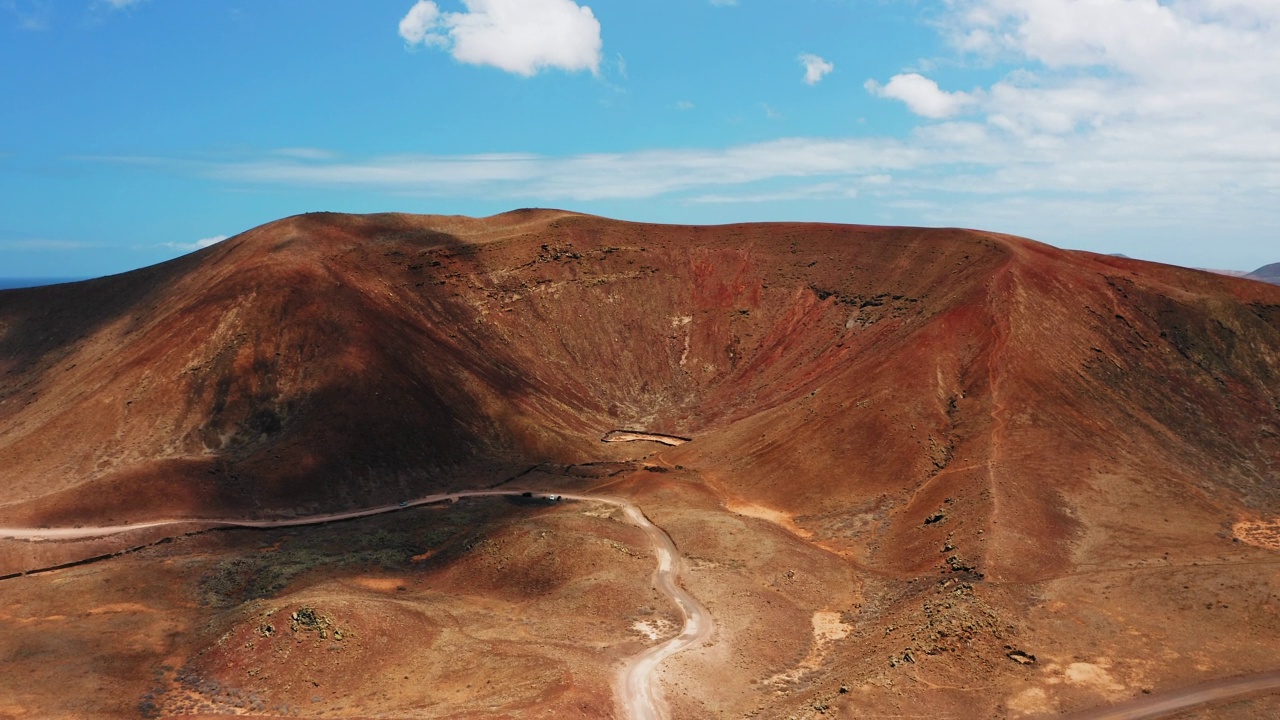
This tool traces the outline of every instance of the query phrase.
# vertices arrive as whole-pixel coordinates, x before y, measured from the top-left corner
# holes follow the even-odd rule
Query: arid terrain
[[[350,718],[637,718],[631,678],[652,689],[657,715],[675,718],[1011,718],[1085,715],[1261,673],[1271,681],[1170,715],[1179,718],[1275,718],[1280,707],[1280,413],[1280,286],[1140,261],[1060,250],[1025,239],[976,231],[778,223],[704,227],[633,224],[553,210],[485,217],[307,214],[263,226],[169,263],[86,282],[0,293],[0,718],[277,717]],[[640,676],[630,671],[675,637],[689,640]],[[691,628],[690,601],[710,622]],[[367,509],[367,517],[307,523]]]

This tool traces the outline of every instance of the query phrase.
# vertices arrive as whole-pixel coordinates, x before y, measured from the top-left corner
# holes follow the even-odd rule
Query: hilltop
[[[162,518],[276,517],[373,506],[436,492],[484,488],[555,467],[570,487],[592,474],[565,469],[649,463],[616,487],[655,511],[682,549],[712,557],[729,542],[687,513],[717,513],[826,559],[805,560],[823,578],[854,572],[860,590],[841,609],[824,608],[816,587],[791,597],[804,629],[812,612],[843,612],[847,624],[907,627],[877,592],[913,607],[937,577],[970,589],[968,638],[955,647],[930,619],[913,638],[889,638],[887,630],[806,670],[812,692],[870,659],[864,652],[930,647],[957,661],[973,651],[1004,673],[1020,669],[1003,654],[1029,638],[1049,638],[1048,596],[1087,621],[1089,639],[1132,627],[1114,619],[1158,600],[1121,590],[1102,598],[1059,582],[1092,568],[1217,558],[1273,563],[1277,540],[1265,524],[1280,514],[1280,288],[1132,259],[1060,250],[1031,240],[972,230],[777,223],[701,227],[627,223],[561,211],[523,210],[483,219],[441,216],[308,214],[271,223],[166,264],[86,282],[0,293],[0,526],[107,524]],[[1258,660],[1241,629],[1271,642],[1280,637],[1274,590],[1257,587],[1207,623],[1222,630],[1216,645],[1185,634],[1169,647],[1198,647],[1219,670]],[[617,430],[692,440],[676,446],[600,442]],[[696,679],[728,673],[713,653],[678,662]],[[749,630],[730,624],[719,642],[750,647]],[[690,715],[726,707],[686,700],[672,701]],[[778,673],[808,656],[770,659]],[[993,694],[966,706],[987,710],[1003,700]],[[1182,607],[1165,586],[1145,591]],[[12,566],[29,553],[8,547]],[[718,592],[701,580],[690,591]]]

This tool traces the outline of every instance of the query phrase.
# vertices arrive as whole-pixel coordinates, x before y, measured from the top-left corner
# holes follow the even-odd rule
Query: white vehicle
[[[560,501],[562,498],[562,496],[554,494],[550,494],[545,496],[546,499],[550,501]]]

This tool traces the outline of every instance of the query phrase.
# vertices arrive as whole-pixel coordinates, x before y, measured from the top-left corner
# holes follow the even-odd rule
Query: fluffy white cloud
[[[413,6],[399,23],[399,34],[409,45],[422,44],[440,44],[447,42],[445,38],[437,32],[439,27],[440,12],[436,4],[427,0],[421,0]]]
[[[1166,144],[1198,142],[1204,152],[1272,147],[1280,109],[1280,96],[1268,89],[1280,87],[1280,2],[1269,0],[951,0],[939,26],[961,54],[1013,67],[1002,80],[975,94],[947,93],[929,79],[913,74],[896,76],[886,87],[869,80],[866,87],[876,94],[901,100],[925,117],[948,118],[967,108],[983,114],[990,125],[1031,142],[1044,143],[1049,136],[1082,135],[1104,138],[1126,133],[1163,139]]]
[[[828,74],[834,70],[834,64],[817,55],[809,53],[804,53],[799,56],[799,61],[805,68],[804,82],[809,85],[815,85],[819,82]]]
[[[399,34],[410,45],[427,45],[445,48],[460,62],[477,65],[487,65],[527,77],[547,68],[598,73],[602,49],[601,26],[589,7],[580,6],[571,0],[463,0],[466,12],[441,12],[437,4],[428,0],[419,0],[399,23]]]
[[[895,75],[885,86],[873,80],[868,80],[865,85],[867,90],[878,96],[902,101],[915,113],[925,117],[937,119],[948,118],[956,115],[974,102],[974,98],[967,93],[959,92],[949,92],[941,90],[936,82],[917,73]]]

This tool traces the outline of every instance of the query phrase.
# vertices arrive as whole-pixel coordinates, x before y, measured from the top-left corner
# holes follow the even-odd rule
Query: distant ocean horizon
[[[46,277],[24,278],[12,278],[0,277],[0,290],[27,288],[81,281],[88,278],[54,278]]]

